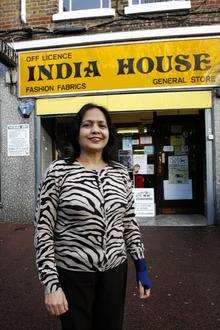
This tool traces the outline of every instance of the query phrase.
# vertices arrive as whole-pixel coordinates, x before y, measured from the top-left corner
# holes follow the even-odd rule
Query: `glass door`
[[[167,214],[178,213],[203,213],[204,195],[203,183],[204,181],[203,175],[204,171],[205,157],[204,121],[202,115],[190,115],[186,116],[183,115],[179,116],[162,116],[156,118],[156,127],[155,136],[157,153],[156,176],[156,191],[157,213]]]

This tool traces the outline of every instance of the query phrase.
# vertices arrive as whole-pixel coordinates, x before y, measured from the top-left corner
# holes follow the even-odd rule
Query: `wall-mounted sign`
[[[18,108],[22,116],[22,117],[26,118],[30,118],[29,117],[31,113],[34,110],[35,102],[34,100],[27,99],[29,100],[25,100],[21,99],[23,100],[19,102],[19,104]]]
[[[0,41],[0,62],[1,62],[8,67],[15,67],[16,65],[17,58],[17,54],[15,50],[6,43],[5,41],[1,40]]]
[[[7,128],[7,152],[8,156],[29,156],[30,154],[30,141],[29,124],[21,124],[19,125],[8,125]]]
[[[220,44],[220,38],[214,38],[212,39],[174,40],[144,42],[127,44],[103,45],[99,45],[87,47],[25,52],[19,54],[19,95],[23,97],[58,94],[86,93],[97,91],[117,91],[140,90],[183,87],[204,86],[216,86],[215,75],[216,66],[219,62]]]

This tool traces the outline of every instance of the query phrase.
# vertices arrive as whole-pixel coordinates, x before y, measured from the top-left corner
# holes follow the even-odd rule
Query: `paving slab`
[[[165,215],[161,214],[154,217],[138,217],[139,224],[143,226],[207,226],[207,221],[206,217],[200,214],[179,214]]]

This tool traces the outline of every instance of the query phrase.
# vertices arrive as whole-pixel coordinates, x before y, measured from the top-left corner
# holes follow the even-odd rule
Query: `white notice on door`
[[[193,199],[192,188],[192,181],[190,178],[187,183],[177,184],[171,183],[167,180],[166,180],[163,181],[164,194],[164,199],[167,200],[189,200]]]
[[[8,156],[29,156],[30,154],[30,147],[29,128],[29,124],[21,124],[19,125],[7,125],[7,152]]]

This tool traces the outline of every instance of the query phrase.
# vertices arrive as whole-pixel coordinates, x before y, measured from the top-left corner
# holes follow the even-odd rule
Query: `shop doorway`
[[[198,115],[166,116],[155,116],[154,120],[155,134],[156,158],[156,187],[155,194],[157,214],[204,214],[204,180],[206,152],[205,141],[204,112],[200,111]]]
[[[204,214],[204,189],[206,173],[206,156],[204,111],[194,110],[183,111],[179,110],[171,111],[159,111],[131,114],[124,116],[124,122],[119,115],[112,115],[120,138],[120,142],[117,151],[117,160],[129,168],[130,175],[133,180],[135,188],[153,188],[156,212],[156,215],[161,214]]]

